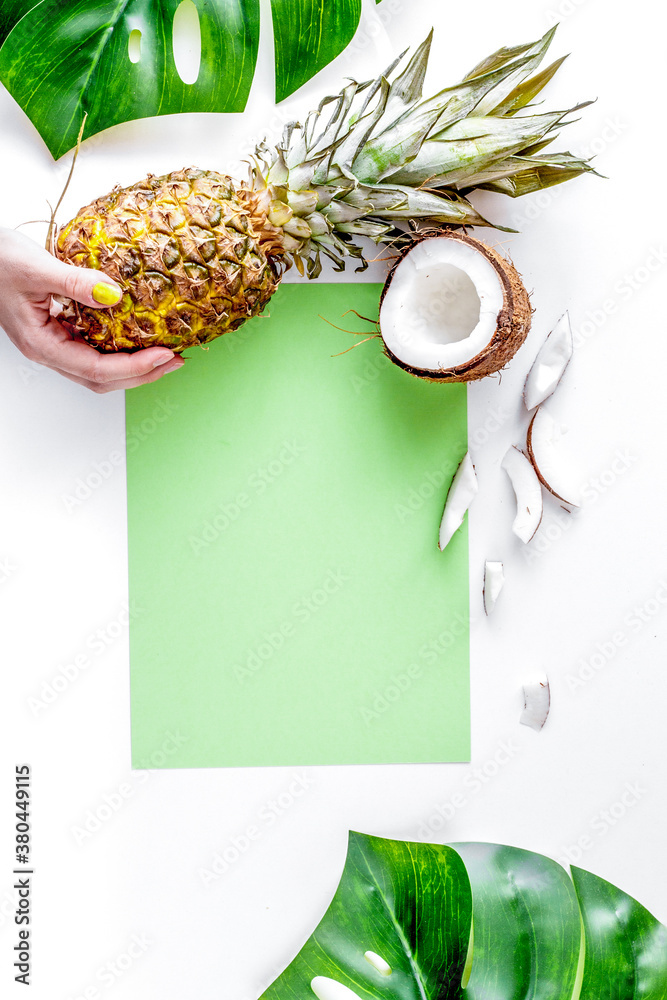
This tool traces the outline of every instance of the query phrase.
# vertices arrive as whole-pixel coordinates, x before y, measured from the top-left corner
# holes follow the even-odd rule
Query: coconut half
[[[389,358],[409,373],[432,381],[463,382],[482,378],[503,368],[523,343],[530,328],[531,308],[528,294],[514,266],[494,249],[460,231],[443,230],[433,234],[418,235],[392,268],[383,291],[379,321],[380,332]]]

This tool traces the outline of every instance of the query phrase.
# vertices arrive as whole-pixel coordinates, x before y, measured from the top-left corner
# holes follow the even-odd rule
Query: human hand
[[[0,324],[23,355],[31,361],[37,362],[98,393],[104,393],[116,389],[127,389],[153,381],[183,365],[183,360],[166,347],[150,347],[134,353],[102,354],[84,342],[73,339],[65,328],[50,313],[52,295],[61,295],[96,308],[105,308],[120,300],[120,288],[100,271],[75,266],[61,262],[29,238],[13,230],[0,228]]]

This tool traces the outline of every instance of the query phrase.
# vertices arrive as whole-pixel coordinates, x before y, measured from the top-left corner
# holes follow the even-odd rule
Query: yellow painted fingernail
[[[118,286],[103,282],[97,282],[93,288],[92,293],[94,299],[99,303],[103,305],[113,305],[119,302],[122,296],[122,289]]]

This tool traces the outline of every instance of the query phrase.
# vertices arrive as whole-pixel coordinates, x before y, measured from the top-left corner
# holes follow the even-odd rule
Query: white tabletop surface
[[[533,293],[534,324],[527,342],[504,375],[469,388],[470,441],[482,488],[470,515],[472,765],[141,771],[130,770],[124,395],[97,396],[25,360],[4,337],[0,341],[0,571],[3,667],[0,874],[0,976],[9,980],[15,934],[12,884],[13,764],[28,761],[33,769],[35,879],[33,997],[66,1000],[114,996],[114,1000],[255,999],[293,956],[319,919],[339,880],[349,828],[398,839],[502,841],[578,863],[626,889],[667,922],[665,734],[667,618],[665,387],[667,352],[662,294],[667,256],[663,224],[662,38],[647,0],[631,6],[608,0],[471,0],[463,5],[367,0],[362,25],[350,51],[277,110],[271,101],[271,38],[264,20],[259,69],[246,116],[182,116],[120,126],[86,143],[60,220],[114,185],[191,163],[231,171],[265,129],[276,138],[284,120],[300,115],[348,74],[368,75],[437,27],[427,89],[451,84],[498,46],[532,40],[560,19],[554,54],[573,53],[546,94],[549,108],[599,98],[563,136],[562,147],[577,153],[597,152],[605,180],[589,177],[519,202],[490,195],[477,199],[488,213],[521,231],[519,236],[477,232],[505,246]],[[510,443],[521,444],[527,421],[519,400],[523,378],[542,340],[566,308],[575,328],[576,354],[550,409],[568,429],[562,451],[576,469],[586,499],[575,516],[548,502],[539,535],[527,548],[511,534],[514,495],[499,462]],[[0,223],[11,226],[40,217],[62,187],[70,157],[54,164],[40,137],[7,93],[0,88]],[[523,681],[541,670],[551,679],[553,708],[542,733],[519,725]],[[481,596],[484,559],[502,559],[508,580],[493,617],[484,619]],[[67,503],[78,483],[101,468],[108,473],[83,502]],[[67,664],[94,646],[89,667],[65,682]],[[223,853],[232,862],[207,884],[202,875]],[[382,280],[382,265],[375,265],[361,280]],[[25,230],[41,240],[44,226]],[[23,995],[13,982],[7,996]]]

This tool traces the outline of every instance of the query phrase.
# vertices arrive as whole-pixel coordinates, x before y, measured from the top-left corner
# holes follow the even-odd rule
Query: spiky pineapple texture
[[[160,344],[178,352],[236,328],[246,319],[260,313],[278,285],[281,268],[275,258],[265,255],[250,212],[238,199],[232,179],[217,173],[190,168],[157,178],[151,177],[126,189],[117,188],[85,208],[60,232],[56,247],[58,256],[77,265],[101,269],[125,290],[120,305],[113,310],[93,309],[68,300],[61,318],[83,333],[88,342],[104,351],[129,351]]]
[[[124,287],[123,301],[113,310],[97,310],[66,302],[62,317],[99,350],[132,350],[160,343],[179,351],[238,327],[244,320],[261,312],[279,283],[284,268],[293,264],[313,279],[321,273],[323,253],[343,270],[347,257],[357,258],[360,270],[368,266],[357,237],[369,237],[377,243],[405,240],[405,226],[420,220],[451,227],[490,225],[466,197],[475,187],[516,196],[556,184],[592,170],[590,163],[566,153],[543,153],[573,110],[527,114],[532,101],[559,68],[562,58],[533,76],[553,39],[554,28],[536,43],[498,50],[457,84],[423,100],[422,91],[431,45],[430,35],[399,74],[400,57],[376,81],[359,84],[351,80],[338,95],[326,98],[304,123],[288,125],[281,143],[272,152],[264,143],[257,149],[248,183],[192,168],[116,190],[83,209],[59,234],[55,250],[63,260],[103,270]]]

